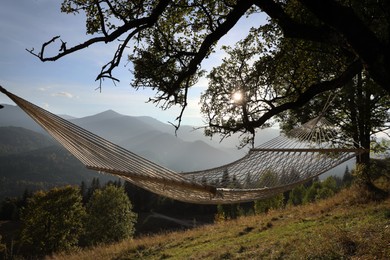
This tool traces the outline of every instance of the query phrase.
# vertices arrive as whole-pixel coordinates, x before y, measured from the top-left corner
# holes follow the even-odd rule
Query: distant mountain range
[[[204,136],[202,131],[196,130],[190,126],[182,126],[176,135],[173,127],[150,117],[136,117],[123,115],[111,110],[109,110],[98,114],[81,118],[75,118],[66,115],[62,117],[135,153],[166,167],[179,172],[205,169],[228,163],[239,158],[245,154],[246,150],[237,150],[238,140],[237,136],[226,140],[222,143]],[[86,169],[72,156],[66,151],[38,125],[17,106],[3,104],[4,108],[0,110],[0,190],[0,197],[9,196],[10,190],[5,194],[6,187],[10,187],[10,183],[17,183],[21,187],[25,184],[30,184],[38,182],[45,186],[51,186],[68,183],[75,184],[95,178],[103,176]],[[258,135],[262,140],[258,139],[259,144],[276,136],[280,133],[277,129],[262,130]]]

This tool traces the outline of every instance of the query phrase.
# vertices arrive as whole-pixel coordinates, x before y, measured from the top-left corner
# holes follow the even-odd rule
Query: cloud
[[[52,94],[52,96],[56,96],[63,97],[72,98],[74,97],[71,93],[67,92],[62,91],[64,92],[60,92]]]
[[[52,88],[49,86],[41,86],[37,88],[39,89],[38,90],[42,92],[45,92],[49,90],[50,89]]]

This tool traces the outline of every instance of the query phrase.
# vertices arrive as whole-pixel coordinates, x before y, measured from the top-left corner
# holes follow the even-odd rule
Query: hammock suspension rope
[[[229,164],[214,168],[200,171],[181,173],[170,170],[121,147],[11,93],[0,86],[0,91],[6,95],[12,100],[72,154],[88,168],[100,172],[111,174],[157,194],[181,201],[202,204],[223,204],[245,202],[266,198],[291,189],[367,151],[358,147],[338,130],[323,116],[323,112],[317,117],[304,124],[261,145],[250,150],[246,156]]]

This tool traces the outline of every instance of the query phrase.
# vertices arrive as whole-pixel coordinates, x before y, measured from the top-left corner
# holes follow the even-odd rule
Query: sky
[[[56,114],[64,114],[76,117],[83,117],[99,113],[111,109],[121,114],[133,116],[151,116],[163,122],[174,122],[180,111],[179,107],[163,111],[154,104],[145,102],[155,94],[150,90],[134,90],[130,85],[132,75],[124,58],[113,75],[121,80],[114,85],[111,81],[104,81],[102,91],[96,90],[100,85],[95,79],[102,66],[111,60],[116,49],[116,45],[104,44],[96,45],[64,57],[54,62],[42,62],[25,50],[28,49],[40,49],[42,44],[57,35],[61,35],[61,39],[67,42],[68,48],[84,41],[90,37],[85,32],[84,14],[76,15],[60,13],[61,0],[2,0],[0,6],[0,85],[9,91],[27,100]],[[206,124],[200,115],[199,95],[207,88],[207,81],[204,77],[189,92],[189,104],[184,114],[182,124],[200,126]],[[221,41],[220,45],[234,43],[248,32],[249,28],[259,24],[259,18],[254,19],[242,19]],[[202,68],[208,70],[213,66],[217,66],[224,55],[223,51],[218,51],[202,64]],[[0,104],[14,104],[5,96],[0,94]]]

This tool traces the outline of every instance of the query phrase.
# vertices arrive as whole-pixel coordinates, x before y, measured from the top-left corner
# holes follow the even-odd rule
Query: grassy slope
[[[176,232],[152,236],[148,236],[111,245],[98,247],[66,255],[57,255],[51,258],[56,259],[303,259],[390,259],[390,199],[379,202],[371,202],[358,187],[344,190],[332,198],[313,204],[273,211],[265,215],[258,216],[244,217],[237,220],[201,227],[183,232]]]

